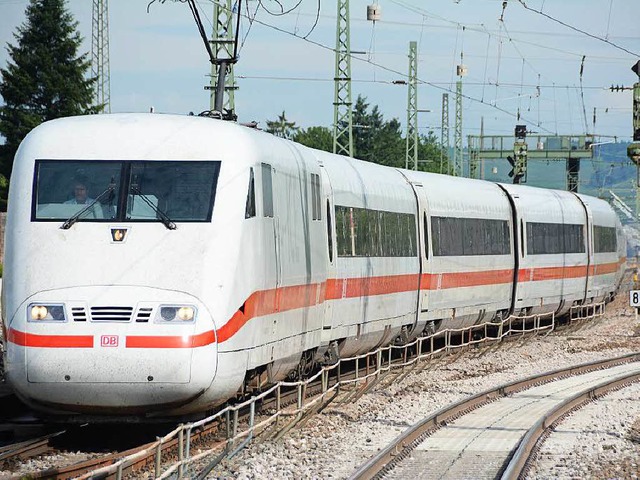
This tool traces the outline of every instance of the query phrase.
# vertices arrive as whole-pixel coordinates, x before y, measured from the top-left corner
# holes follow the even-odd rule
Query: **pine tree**
[[[103,107],[94,105],[94,78],[85,78],[90,65],[87,53],[79,55],[78,51],[82,40],[77,30],[78,24],[66,8],[66,0],[31,0],[26,9],[26,20],[14,34],[17,45],[7,44],[10,59],[5,70],[1,68],[0,94],[5,102],[0,108],[0,133],[5,137],[5,143],[0,151],[0,173],[9,178],[12,169],[14,156],[19,144],[29,131],[44,121],[61,117],[99,112]]]
[[[267,127],[266,131],[275,135],[276,136],[288,139],[291,139],[296,132],[300,128],[295,126],[295,122],[288,121],[286,117],[285,111],[283,111],[281,115],[278,116],[277,120],[273,121],[266,120]]]

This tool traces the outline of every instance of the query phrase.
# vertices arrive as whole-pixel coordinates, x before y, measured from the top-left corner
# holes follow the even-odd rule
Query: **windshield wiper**
[[[68,229],[75,224],[78,220],[104,197],[108,194],[111,201],[113,200],[115,188],[116,186],[112,178],[110,183],[107,188],[90,203],[88,204],[82,209],[64,222],[60,228],[63,229]]]
[[[167,214],[160,209],[144,194],[137,187],[132,185],[130,191],[139,196],[158,216],[160,220],[167,229],[172,230],[178,229],[177,228],[176,224],[169,218]]]

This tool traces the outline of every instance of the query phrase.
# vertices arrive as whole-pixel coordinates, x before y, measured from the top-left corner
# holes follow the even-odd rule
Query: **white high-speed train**
[[[275,381],[326,356],[348,357],[393,342],[408,341],[423,333],[531,312],[566,312],[573,306],[599,302],[613,296],[623,273],[625,245],[618,219],[606,201],[563,192],[394,169],[314,150],[238,124],[197,117],[149,114],[118,114],[59,119],[39,126],[26,137],[16,155],[10,187],[2,304],[5,375],[22,400],[45,414],[125,418],[164,417],[200,413],[227,400],[248,382]]]

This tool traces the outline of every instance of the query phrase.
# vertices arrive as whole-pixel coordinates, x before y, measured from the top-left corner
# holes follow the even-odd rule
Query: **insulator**
[[[377,4],[367,5],[367,20],[375,22],[381,20],[381,6]]]

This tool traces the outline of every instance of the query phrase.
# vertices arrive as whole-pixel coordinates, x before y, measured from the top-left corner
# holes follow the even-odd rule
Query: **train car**
[[[611,215],[611,206],[603,200],[582,195],[577,195],[586,207],[589,217],[589,251],[591,256],[589,272],[589,283],[587,287],[587,301],[598,302],[609,300],[613,297],[622,280],[626,257],[626,244],[620,221],[617,216]]]
[[[585,300],[589,268],[591,261],[587,246],[587,209],[581,200],[574,193],[541,189],[517,185],[505,185],[504,187],[511,197],[515,207],[519,229],[519,267],[514,309],[515,313],[541,313],[554,311],[559,315],[566,314],[573,305],[582,304]]]
[[[615,215],[605,202],[572,194],[394,169],[314,150],[251,128],[208,118],[149,114],[119,114],[60,119],[40,125],[25,138],[16,155],[10,186],[2,306],[5,375],[19,396],[44,415],[63,419],[133,421],[200,415],[242,391],[286,378],[299,378],[320,362],[330,362],[392,343],[402,344],[422,334],[530,312],[566,312],[573,304],[587,304],[611,297],[620,281],[623,242]]]
[[[419,318],[428,331],[436,331],[441,328],[458,328],[498,318],[506,318],[511,310],[515,263],[513,243],[515,237],[512,209],[507,195],[499,185],[493,183],[413,171],[406,173],[416,191],[420,208],[421,231],[427,240],[423,247],[424,256],[423,261]]]

